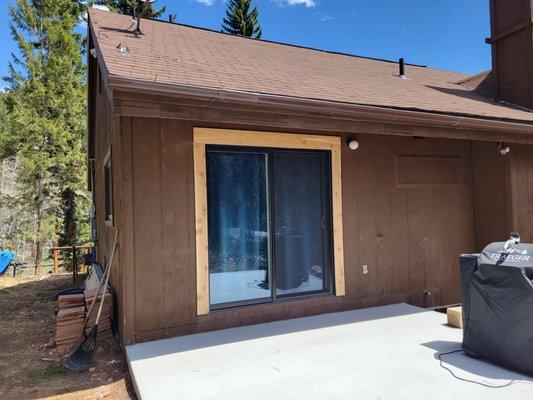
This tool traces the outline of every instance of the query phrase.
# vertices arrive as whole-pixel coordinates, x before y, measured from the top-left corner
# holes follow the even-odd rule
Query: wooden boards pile
[[[82,339],[82,332],[85,315],[85,305],[83,293],[78,295],[67,295],[59,296],[58,301],[59,307],[59,311],[56,318],[56,343],[58,351],[65,353],[67,352]]]
[[[83,294],[73,294],[71,295],[62,295],[58,297],[58,302],[60,310],[61,309],[65,309],[77,307],[85,306],[84,298]]]
[[[111,336],[111,328],[112,306],[112,297],[110,293],[106,293],[99,323],[98,328],[97,340],[107,338]],[[102,295],[99,295],[87,324],[86,335],[90,332],[94,325],[102,297]],[[84,291],[86,308],[88,310],[94,298],[96,291],[95,289],[89,289]]]
[[[84,339],[83,330],[84,321],[87,317],[87,313],[96,293],[96,289],[90,289],[81,294],[71,295],[62,295],[58,297],[59,310],[56,319],[56,334],[55,341],[59,352],[64,354],[70,352],[74,346],[78,344]],[[105,297],[98,328],[98,332],[97,339],[104,339],[111,336],[112,298],[111,294],[107,293]],[[101,294],[95,304],[87,324],[86,333],[90,332],[94,325],[102,296]]]

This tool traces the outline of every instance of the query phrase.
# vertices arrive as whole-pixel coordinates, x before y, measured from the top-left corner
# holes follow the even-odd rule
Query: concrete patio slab
[[[443,362],[457,377],[477,382],[473,383],[459,380],[440,366],[436,354],[461,348],[462,331],[446,326],[446,315],[402,304],[303,318],[168,339],[129,346],[126,350],[130,369],[140,400],[195,399],[237,400],[310,399],[508,399],[533,399],[533,378],[478,360],[471,359],[460,353],[443,356]],[[501,388],[489,388],[481,385],[498,386],[508,385]]]

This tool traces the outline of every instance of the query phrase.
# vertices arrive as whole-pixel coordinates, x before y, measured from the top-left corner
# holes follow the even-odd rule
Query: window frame
[[[193,135],[194,159],[195,220],[196,236],[196,267],[197,289],[197,315],[208,315],[211,310],[209,292],[209,281],[207,193],[207,174],[206,153],[208,145],[251,147],[271,149],[330,150],[331,174],[331,199],[332,263],[330,283],[332,291],[337,297],[345,296],[344,262],[342,216],[341,149],[341,138],[337,136],[313,135],[236,130],[205,128],[194,128]],[[304,293],[296,298],[312,296]],[[294,296],[287,297],[282,298],[295,300]]]
[[[210,311],[228,309],[243,306],[273,303],[287,300],[318,296],[331,294],[335,292],[333,251],[332,206],[331,175],[331,151],[319,149],[295,149],[268,147],[259,147],[224,145],[214,145],[208,144],[206,148],[206,153],[225,153],[248,154],[265,154],[267,161],[266,175],[267,187],[267,197],[269,240],[269,261],[270,267],[268,272],[269,280],[273,284],[270,288],[270,297],[266,298],[249,299],[216,304],[210,304]],[[326,269],[323,280],[326,288],[319,290],[293,293],[280,295],[276,286],[278,265],[276,259],[276,243],[275,234],[276,230],[275,215],[275,203],[274,199],[276,190],[274,181],[275,155],[282,153],[293,154],[297,152],[308,154],[317,154],[324,158],[326,168],[321,171],[325,174],[323,178],[324,188],[322,193],[326,222],[330,226],[324,238],[325,260]],[[206,177],[210,174],[206,168]],[[209,234],[209,221],[208,222],[208,236]],[[209,206],[207,215],[209,219]]]

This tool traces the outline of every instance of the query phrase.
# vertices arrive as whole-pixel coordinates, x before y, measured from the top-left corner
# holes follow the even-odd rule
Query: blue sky
[[[265,39],[354,54],[395,60],[403,56],[406,61],[454,71],[477,73],[490,68],[490,46],[483,42],[490,32],[488,0],[254,0],[260,11],[260,19]],[[226,5],[224,0],[158,0],[157,4],[166,5],[169,12],[178,14],[177,22],[219,30]],[[16,50],[9,36],[8,21],[8,5],[13,4],[15,0],[0,0],[0,35],[2,46],[0,57],[0,76],[5,76],[11,51]]]

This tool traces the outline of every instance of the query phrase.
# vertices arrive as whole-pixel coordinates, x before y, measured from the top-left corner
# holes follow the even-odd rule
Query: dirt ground
[[[53,295],[59,291],[73,286],[70,276],[64,276],[37,278],[13,278],[4,275],[0,280],[0,398],[4,400],[51,399],[72,400],[109,399],[118,400],[135,399],[124,354],[116,339],[112,338],[98,342],[97,349],[89,371],[79,374],[66,370],[61,363],[61,356],[56,352],[54,343],[55,323],[55,314],[57,310],[57,302],[53,300]]]

